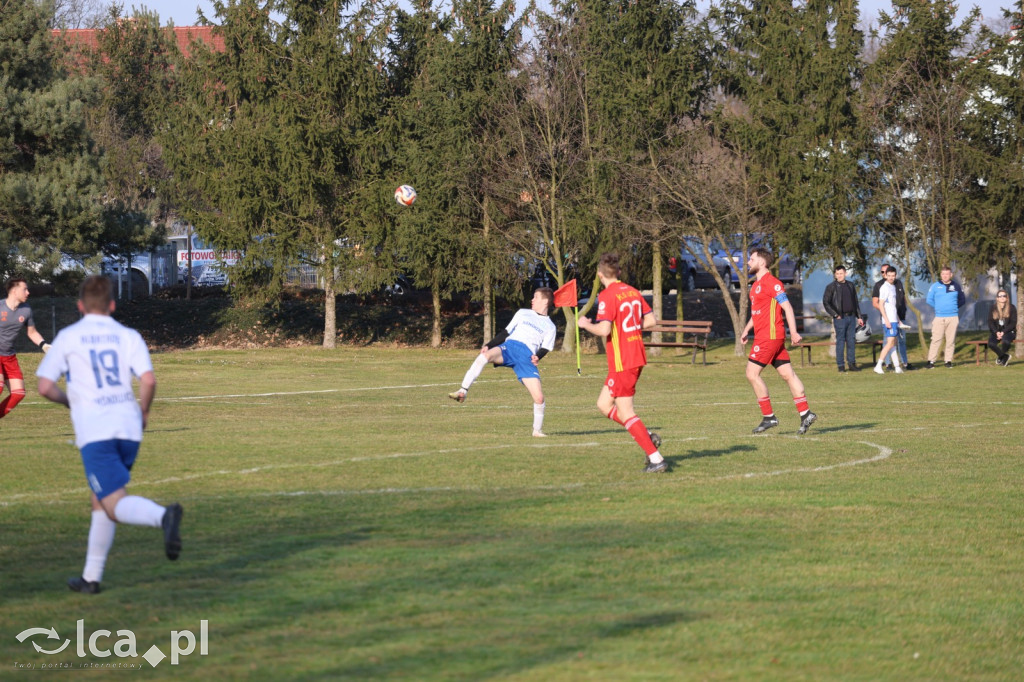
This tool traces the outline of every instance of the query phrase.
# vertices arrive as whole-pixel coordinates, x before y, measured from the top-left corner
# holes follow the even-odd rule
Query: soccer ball
[[[411,206],[417,198],[417,194],[413,187],[409,185],[402,185],[395,189],[395,199],[400,205],[407,206]]]

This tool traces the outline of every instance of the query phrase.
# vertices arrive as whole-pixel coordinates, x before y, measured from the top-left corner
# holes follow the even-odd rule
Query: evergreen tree
[[[13,0],[0,4],[0,124],[0,275],[7,277],[18,267],[16,254],[25,262],[44,263],[43,271],[56,266],[62,251],[77,254],[95,254],[103,220],[102,192],[103,183],[97,154],[86,126],[86,109],[96,101],[98,92],[95,80],[62,71],[56,64],[53,43],[43,8],[30,0]]]
[[[857,28],[858,14],[854,0],[813,0],[799,6],[785,0],[727,0],[711,14],[725,39],[726,49],[722,54],[724,92],[739,101],[720,109],[719,125],[732,147],[746,149],[754,182],[769,191],[759,209],[760,229],[768,234],[766,241],[800,256],[818,253],[821,260],[837,260],[862,255],[857,225],[863,200],[858,191],[859,148],[857,122],[851,101],[860,70],[858,55],[864,40]]]
[[[977,179],[968,166],[970,144],[964,124],[972,94],[965,69],[969,66],[967,43],[979,14],[976,8],[960,25],[954,24],[954,8],[946,3],[926,0],[896,0],[893,15],[882,14],[879,21],[885,38],[875,62],[866,70],[861,105],[869,143],[868,164],[875,172],[871,184],[872,203],[870,208],[875,236],[882,251],[900,258],[903,272],[913,272],[936,282],[942,266],[967,265],[967,259],[956,257],[968,243],[963,238],[975,226],[969,198]],[[908,308],[916,315],[923,345],[921,315],[908,298]],[[912,286],[913,277],[903,280]]]
[[[971,244],[977,257],[977,270],[994,269],[1000,276],[1003,286],[1009,287],[1010,273],[1017,272],[1017,302],[1024,301],[1024,281],[1020,277],[1024,264],[1024,35],[1024,4],[1018,0],[1013,10],[1005,12],[1013,28],[1007,35],[981,29],[986,48],[970,66],[969,77],[973,95],[965,122],[971,143],[968,148],[968,164],[972,175],[977,179],[972,188],[973,209],[977,217],[976,226],[965,237]],[[1018,338],[1024,338],[1024,314],[1018,317]],[[1017,344],[1017,357],[1024,355],[1024,348]]]
[[[486,117],[495,95],[513,65],[521,38],[522,19],[513,19],[513,5],[456,1],[450,15],[441,16],[427,1],[417,5],[414,15],[400,11],[391,48],[392,110],[394,117],[394,169],[396,181],[414,184],[421,196],[411,209],[397,211],[393,244],[401,265],[431,290],[433,309],[432,346],[441,343],[440,301],[458,291],[483,289],[489,305],[491,278],[511,262],[504,247],[495,241],[491,229],[494,211],[485,211],[483,170],[493,130]]]
[[[350,4],[336,0],[288,0],[263,6],[252,0],[216,6],[225,47],[223,52],[200,48],[179,66],[179,89],[165,139],[165,152],[181,191],[192,199],[181,203],[183,216],[196,227],[200,235],[221,247],[240,250],[245,255],[231,273],[233,285],[257,301],[274,301],[287,271],[304,258],[315,264],[325,288],[324,347],[334,347],[336,339],[335,279],[338,269],[354,258],[348,243],[362,246],[361,253],[371,253],[385,196],[378,178],[382,160],[376,133],[382,104],[383,81],[380,60],[386,26],[371,3],[348,12]]]

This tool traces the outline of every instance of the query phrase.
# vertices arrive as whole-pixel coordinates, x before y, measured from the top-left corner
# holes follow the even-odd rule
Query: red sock
[[[638,416],[634,416],[625,423],[624,425],[630,434],[641,447],[644,451],[646,455],[650,455],[657,451],[657,449],[651,440],[647,429],[644,424]]]
[[[773,416],[773,410],[771,404],[770,397],[766,397],[758,399],[758,405],[761,411],[763,416],[768,417]]]
[[[607,417],[611,420],[621,425],[624,425],[623,421],[618,417],[617,407],[613,406],[611,410],[608,414]]]
[[[793,399],[799,414],[803,415],[807,411],[809,410],[808,402],[805,396],[800,396]]]
[[[0,418],[7,415],[26,395],[26,393],[23,389],[18,391],[12,391],[7,398],[0,402]]]

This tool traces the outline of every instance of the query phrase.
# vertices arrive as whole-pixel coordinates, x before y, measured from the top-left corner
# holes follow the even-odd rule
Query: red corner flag
[[[574,307],[578,305],[577,294],[577,286],[575,278],[558,288],[554,293],[554,307]]]

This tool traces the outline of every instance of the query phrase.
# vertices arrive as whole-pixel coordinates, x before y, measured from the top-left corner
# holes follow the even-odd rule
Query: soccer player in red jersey
[[[809,409],[803,385],[793,369],[785,344],[784,316],[789,328],[792,343],[797,344],[803,339],[797,331],[793,308],[786,295],[784,286],[780,280],[770,274],[769,269],[773,261],[773,254],[765,248],[758,247],[751,250],[748,261],[748,271],[756,277],[750,289],[751,317],[744,330],[740,341],[745,344],[749,333],[753,328],[754,334],[753,346],[748,358],[746,377],[752,386],[763,416],[762,422],[752,431],[758,434],[779,424],[772,408],[768,388],[760,373],[770,363],[788,385],[801,419],[801,424],[797,432],[803,435],[818,417]]]
[[[633,398],[636,384],[646,363],[646,354],[642,337],[642,331],[655,325],[655,318],[649,305],[636,289],[620,281],[619,256],[614,253],[606,253],[600,258],[597,274],[604,289],[598,298],[598,309],[595,323],[584,317],[579,320],[579,327],[593,334],[605,337],[609,369],[608,375],[597,401],[597,408],[610,419],[624,426],[646,454],[645,473],[665,472],[668,466],[659,450],[661,440],[658,435],[649,431],[633,410]]]

